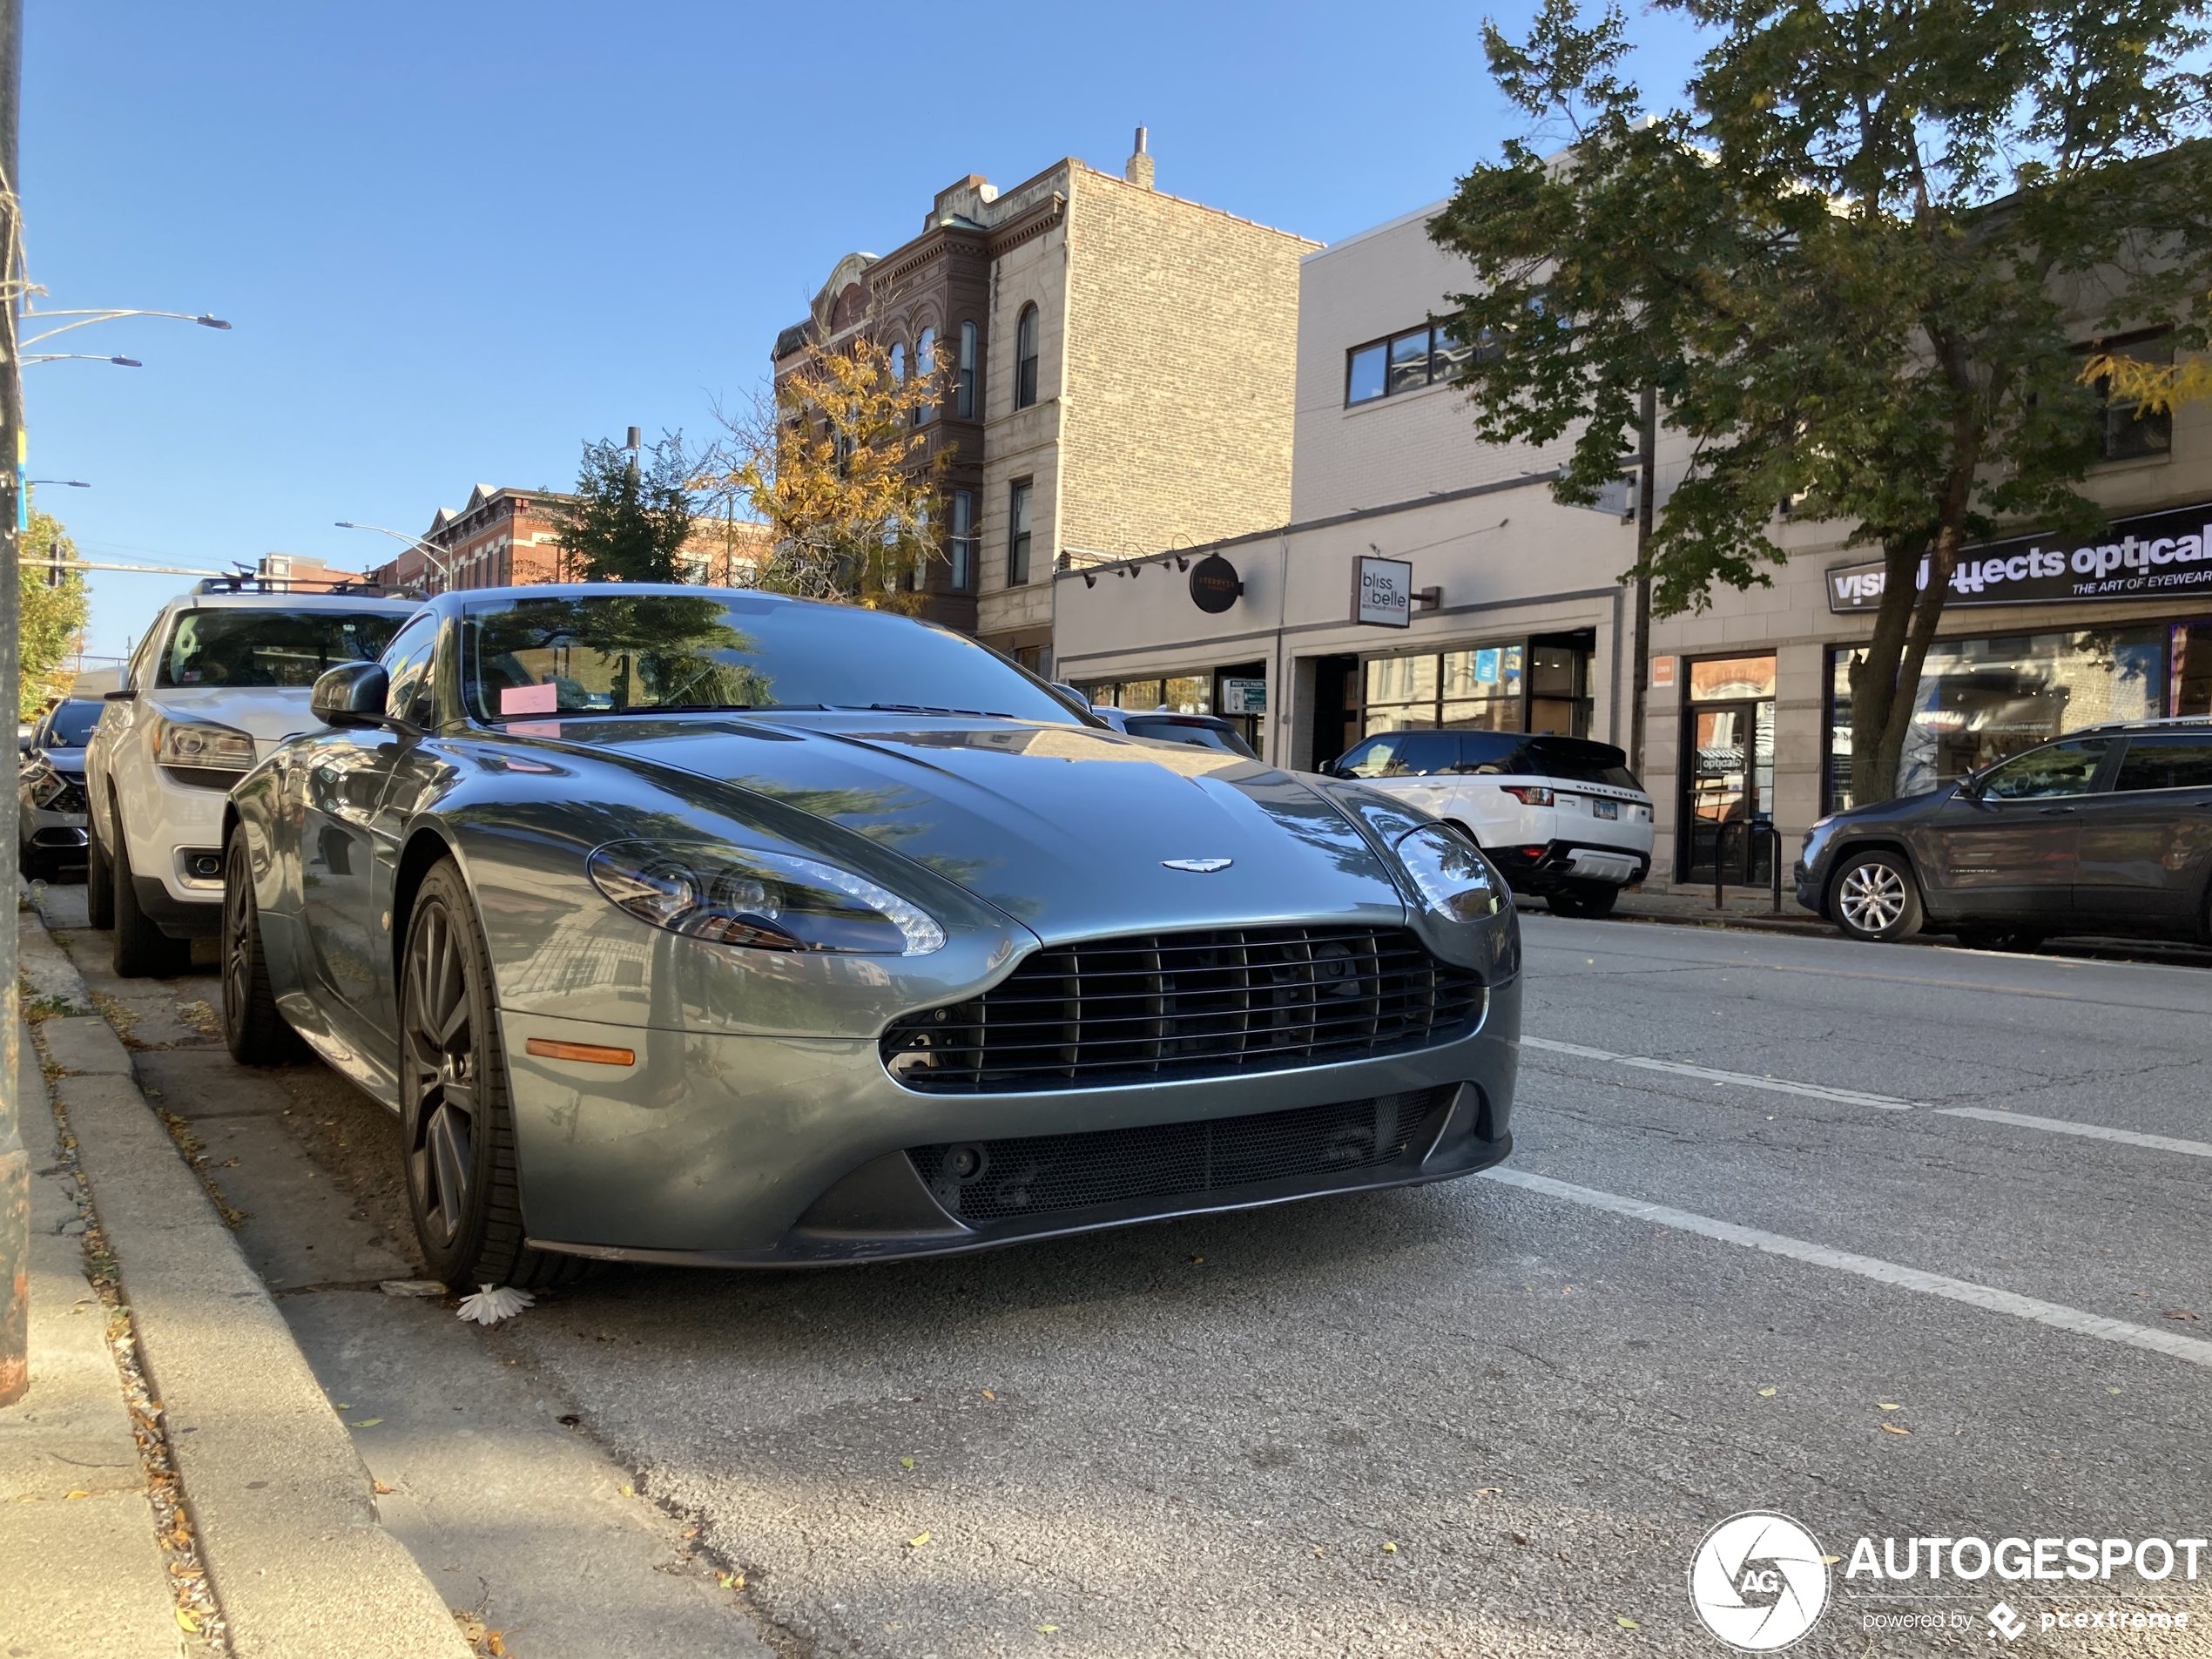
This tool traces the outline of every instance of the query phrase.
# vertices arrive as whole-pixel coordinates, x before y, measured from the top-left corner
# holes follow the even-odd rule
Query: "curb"
[[[145,1371],[158,1394],[186,1507],[237,1659],[292,1659],[307,1653],[345,1653],[351,1659],[462,1659],[471,1651],[439,1595],[406,1548],[381,1526],[369,1474],[268,1292],[137,1085],[128,1049],[97,1015],[57,1015],[37,1028],[48,1056],[60,1070],[52,1090],[67,1113],[93,1207],[119,1269]],[[34,911],[22,915],[24,970],[39,993],[78,1008],[91,1006],[83,981]]]

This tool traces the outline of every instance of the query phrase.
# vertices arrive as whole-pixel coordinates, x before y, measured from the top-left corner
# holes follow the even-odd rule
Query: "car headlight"
[[[1450,921],[1474,921],[1497,914],[1502,906],[1497,880],[1480,852],[1461,836],[1440,826],[1426,826],[1411,831],[1396,843],[1397,856],[1421,894],[1427,909]]]
[[[227,790],[253,768],[255,759],[254,739],[247,732],[211,723],[181,721],[165,716],[157,717],[154,741],[156,763],[176,781],[195,786]]]
[[[48,764],[42,762],[31,772],[27,779],[32,801],[39,809],[51,809],[58,799],[67,792],[70,787],[69,782]]]
[[[623,841],[595,849],[586,865],[593,882],[612,902],[644,921],[689,937],[754,949],[919,956],[940,949],[947,941],[942,926],[916,906],[853,873],[815,860],[726,844]]]

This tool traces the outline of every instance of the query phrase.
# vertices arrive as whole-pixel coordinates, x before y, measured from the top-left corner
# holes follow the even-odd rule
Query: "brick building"
[[[419,588],[425,592],[542,583],[577,578],[559,543],[559,530],[549,509],[574,497],[549,490],[525,490],[478,484],[462,509],[439,509],[421,539],[441,551],[435,558],[420,547],[410,547],[372,574],[372,580]],[[749,585],[751,570],[765,550],[766,527],[745,522],[701,518],[686,546],[685,579],[715,585]]]
[[[974,174],[937,193],[920,235],[887,255],[848,254],[835,267],[804,322],[782,331],[774,351],[778,381],[801,368],[812,346],[868,334],[907,365],[945,364],[953,383],[934,426],[931,448],[954,446],[946,480],[950,558],[923,575],[928,617],[968,631],[1036,668],[1050,669],[1053,570],[1218,539],[1283,522],[1289,513],[1300,257],[1316,244],[1156,190],[1143,131],[1121,178],[1069,158],[1003,193]]]

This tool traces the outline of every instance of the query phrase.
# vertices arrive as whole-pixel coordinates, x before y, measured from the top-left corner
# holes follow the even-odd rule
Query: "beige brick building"
[[[813,344],[865,331],[912,363],[956,353],[954,391],[936,422],[936,442],[954,446],[948,475],[954,557],[927,576],[931,613],[1042,669],[1050,669],[1054,570],[1215,541],[1280,523],[1289,516],[1300,259],[1315,243],[1155,190],[1143,133],[1121,178],[1068,158],[1005,193],[974,175],[939,192],[919,237],[886,256],[846,255],[802,323],[778,339],[778,378],[798,369]]]

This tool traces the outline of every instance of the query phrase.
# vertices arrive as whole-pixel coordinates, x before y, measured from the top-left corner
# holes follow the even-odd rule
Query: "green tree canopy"
[[[1473,264],[1477,291],[1453,296],[1478,432],[1493,441],[1574,442],[1559,496],[1587,502],[1633,450],[1645,388],[1695,457],[1657,523],[1642,565],[1660,615],[1703,606],[1716,584],[1770,583],[1779,510],[1847,525],[1851,541],[1880,547],[1888,576],[1874,637],[1853,683],[1854,792],[1869,800],[1892,792],[1919,676],[1960,548],[2009,523],[2087,530],[2102,516],[2076,488],[2098,457],[2105,409],[2080,374],[2083,347],[2097,338],[2160,328],[2182,350],[2203,348],[2212,276],[2212,161],[2198,0],[1656,0],[1659,10],[1703,28],[1711,42],[1688,86],[1689,108],[1648,115],[1621,68],[1628,41],[1617,4],[1586,23],[1574,0],[1547,0],[1524,43],[1485,27],[1491,73],[1514,105],[1568,145],[1548,159],[1524,139],[1467,175],[1429,231]]]
[[[680,434],[665,434],[640,457],[609,440],[585,443],[574,498],[550,508],[563,547],[582,580],[668,583],[683,580],[678,559],[693,530],[692,469],[685,454]]]
[[[61,695],[67,689],[61,671],[88,618],[87,598],[75,546],[56,517],[33,509],[28,531],[19,542],[20,624],[19,718],[34,717],[50,698]]]

